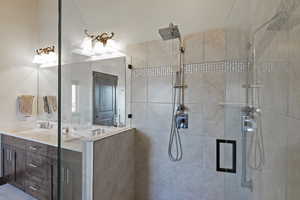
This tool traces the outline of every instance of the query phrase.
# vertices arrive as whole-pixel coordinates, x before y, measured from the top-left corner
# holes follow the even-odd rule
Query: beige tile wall
[[[294,29],[277,31],[262,31],[258,36],[256,45],[258,57],[259,78],[264,87],[260,91],[263,108],[263,130],[266,160],[265,165],[261,171],[249,170],[254,180],[254,192],[240,187],[240,154],[238,150],[238,175],[224,174],[215,173],[215,139],[222,137],[236,139],[240,149],[240,109],[236,107],[221,107],[218,102],[245,102],[245,90],[240,87],[246,80],[246,73],[233,73],[207,72],[187,73],[186,80],[188,87],[185,95],[190,117],[190,126],[188,130],[183,131],[182,137],[184,150],[184,158],[182,162],[174,164],[169,161],[167,155],[168,138],[170,122],[170,102],[172,77],[161,76],[151,77],[140,77],[132,80],[132,112],[134,117],[132,123],[138,129],[137,162],[137,200],[168,199],[219,199],[285,200],[294,200],[299,198],[299,188],[298,165],[300,161],[299,157],[298,126],[300,118],[300,92],[299,88],[300,78],[299,56],[300,44],[299,35],[300,27],[294,27]],[[186,36],[184,42],[186,48],[185,63],[189,64],[226,59],[248,59],[249,35],[246,31],[217,29],[201,33],[197,33]],[[150,67],[176,63],[175,53],[172,44],[155,41],[134,45],[127,49],[134,67]],[[257,24],[267,18],[267,13],[255,16]],[[203,181],[212,176],[207,183],[211,188],[202,187]],[[170,169],[165,172],[157,169],[166,168]],[[295,13],[296,17],[300,14],[298,9]],[[195,175],[189,178],[189,172]],[[213,193],[208,192],[214,187]],[[208,194],[206,198],[202,193]]]
[[[247,196],[242,189],[237,189],[232,186],[239,186],[240,180],[240,172],[236,175],[226,175],[216,172],[215,168],[216,162],[216,139],[225,137],[239,139],[240,127],[235,123],[239,118],[239,109],[232,109],[230,113],[233,117],[226,119],[228,123],[225,128],[225,108],[218,104],[227,100],[240,102],[245,90],[241,88],[245,76],[242,72],[230,75],[224,72],[195,72],[186,74],[186,83],[188,87],[185,92],[185,98],[189,113],[189,129],[182,131],[182,140],[184,155],[182,161],[175,163],[170,161],[167,154],[171,119],[172,81],[175,77],[169,76],[146,76],[141,71],[155,67],[175,64],[178,60],[177,56],[178,42],[152,41],[129,46],[127,50],[131,62],[141,76],[133,76],[131,82],[131,111],[133,115],[132,126],[137,128],[136,145],[136,200],[168,200],[172,199],[181,200],[185,199],[192,200],[207,200],[238,199],[243,196]],[[200,63],[207,61],[218,61],[247,55],[245,45],[246,37],[242,31],[217,29],[201,33],[197,33],[186,36],[184,40],[186,50],[185,57],[185,64]],[[239,50],[233,48],[234,44],[240,44]],[[231,37],[231,33],[239,37]],[[224,195],[228,192],[233,195]],[[229,182],[228,188],[224,186]]]
[[[258,49],[259,55],[259,67],[262,69],[266,64],[271,65],[271,72],[261,73],[261,80],[264,87],[261,92],[264,112],[263,113],[263,132],[265,140],[265,146],[266,162],[263,171],[256,174],[256,179],[254,199],[273,200],[292,200],[299,199],[299,185],[300,179],[298,175],[299,171],[298,167],[300,160],[298,155],[300,152],[298,146],[300,145],[299,140],[299,128],[300,118],[299,111],[300,107],[299,90],[299,81],[300,76],[299,71],[299,52],[300,48],[299,37],[299,25],[290,29],[283,29],[279,31],[263,31],[259,37]],[[292,17],[287,23],[291,28],[292,18],[300,14],[296,12],[293,13]],[[284,1],[291,3],[292,1]]]
[[[230,138],[238,140],[238,149],[240,149],[240,109],[236,107],[221,107],[218,102],[245,102],[245,90],[240,87],[246,80],[246,73],[233,73],[207,72],[187,73],[186,80],[188,87],[185,95],[190,117],[190,126],[188,130],[183,131],[182,138],[184,150],[184,157],[181,163],[171,163],[168,159],[167,152],[171,110],[170,101],[172,76],[140,77],[132,80],[132,111],[133,115],[132,126],[137,128],[137,193],[136,200],[183,199],[219,199],[281,200],[296,200],[299,196],[299,186],[298,165],[300,161],[299,157],[298,126],[300,118],[299,67],[299,26],[289,30],[273,31],[263,31],[259,36],[257,45],[259,77],[263,86],[260,92],[263,108],[263,130],[266,160],[265,165],[261,171],[249,170],[254,180],[254,192],[240,187],[241,154],[238,150],[238,170],[236,175],[215,173],[215,139],[220,138]],[[226,59],[247,59],[249,35],[245,32],[232,29],[228,30],[217,29],[201,33],[192,34],[185,37],[184,43],[186,48],[185,63],[189,64]],[[133,67],[149,67],[175,63],[174,52],[170,45],[155,41],[134,45],[128,48],[128,52],[131,56]],[[168,47],[171,55],[166,54]]]
[[[299,128],[300,120],[300,91],[299,87],[300,75],[300,60],[299,56],[300,48],[300,41],[299,37],[300,31],[300,27],[298,25],[289,31],[289,42],[288,40],[289,48],[289,87],[288,110],[288,120],[287,124],[288,130],[287,147],[287,156],[288,160],[287,165],[288,166],[287,171],[288,175],[287,184],[287,200],[295,200],[299,198],[300,194],[300,178],[299,174],[300,154],[300,142],[299,138],[300,134]],[[297,11],[295,11],[294,16],[296,18],[300,18],[299,5]]]

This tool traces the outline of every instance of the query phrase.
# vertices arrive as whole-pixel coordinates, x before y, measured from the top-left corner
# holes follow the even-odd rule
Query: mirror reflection
[[[126,71],[125,64],[125,57],[119,57],[121,58],[116,58],[68,64],[62,65],[62,109],[63,107],[62,118],[64,126],[75,129],[83,129],[92,128],[96,126],[115,127],[121,127],[125,126],[125,75]],[[56,121],[56,115],[52,115],[52,100],[56,102],[57,92],[57,85],[52,83],[56,83],[57,75],[57,68],[50,67],[48,68],[39,68],[39,100],[40,104],[39,107],[42,112],[40,112],[39,119],[44,120]],[[47,100],[49,100],[51,109],[47,113]]]

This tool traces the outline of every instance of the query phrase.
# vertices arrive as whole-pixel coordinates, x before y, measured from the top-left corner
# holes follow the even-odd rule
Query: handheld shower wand
[[[182,43],[181,36],[179,31],[178,26],[171,24],[166,28],[160,29],[159,32],[163,40],[179,39],[179,43],[180,45],[179,49],[180,53],[179,60],[179,66],[176,75],[175,82],[173,86],[172,110],[172,118],[170,134],[168,153],[171,161],[178,161],[182,160],[183,156],[183,151],[180,134],[180,129],[188,129],[188,115],[186,111],[187,109],[184,103],[184,88],[186,87],[184,84],[184,66],[183,57],[185,50]]]

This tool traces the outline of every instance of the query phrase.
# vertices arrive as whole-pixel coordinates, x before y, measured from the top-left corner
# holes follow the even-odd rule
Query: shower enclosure
[[[180,133],[182,149],[182,161],[173,163],[168,158],[167,154],[169,126],[173,120],[169,115],[172,111],[172,84],[176,78],[176,68],[178,64],[180,44],[176,40],[168,41],[155,40],[129,45],[127,51],[132,68],[131,73],[131,108],[130,112],[133,116],[131,126],[137,128],[136,141],[136,199],[231,199],[284,200],[297,199],[299,178],[297,174],[297,150],[298,142],[297,109],[297,91],[296,87],[298,74],[296,53],[299,46],[296,37],[299,27],[299,1],[256,1],[234,1],[224,24],[188,34],[184,31],[182,38],[185,50],[184,63],[185,80],[187,87],[184,94],[189,117],[189,128]],[[189,23],[180,18],[172,23],[180,24],[178,29],[185,30]],[[194,26],[199,21],[210,21],[201,17],[193,22]],[[186,12],[187,16],[193,12]]]
[[[0,111],[1,161],[0,200],[9,194],[3,192],[2,184],[10,183],[23,191],[22,195],[29,195],[44,200],[107,200],[140,200],[298,200],[300,195],[300,56],[300,0],[184,0],[150,0],[114,1],[92,0],[28,0],[26,5],[16,0],[6,0],[1,4],[0,21],[4,28],[0,33],[3,45],[0,49]],[[135,128],[134,139],[123,138],[119,141],[105,144],[105,149],[95,147],[92,138],[127,128]],[[39,139],[18,146],[17,142],[7,143],[3,136],[8,131],[26,127],[36,131],[29,135]],[[16,101],[21,96],[30,96],[44,103],[34,105],[37,110],[20,115]],[[34,173],[38,163],[31,163],[35,155],[41,163],[46,163],[47,170]],[[40,151],[32,145],[41,140]],[[134,154],[134,160],[125,156],[128,152]],[[27,173],[20,181],[18,172]],[[132,184],[124,184],[123,180],[130,180]],[[92,166],[97,161],[98,167]]]
[[[299,81],[298,53],[300,46],[297,36],[300,30],[299,21],[300,12],[298,0],[230,1],[195,1],[191,0],[184,3],[177,1],[163,1],[159,3],[155,1],[136,1],[124,3],[120,1],[105,2],[90,0],[83,2],[75,0],[64,0],[62,13],[63,27],[62,32],[64,48],[62,58],[74,62],[80,62],[94,57],[79,57],[72,49],[77,48],[84,37],[84,29],[94,32],[114,32],[115,38],[121,45],[120,49],[126,64],[126,125],[136,128],[135,141],[135,200],[168,200],[172,199],[205,200],[211,199],[216,200],[296,200],[300,181],[297,170],[299,162],[298,150],[299,140],[298,133],[299,107],[299,93],[297,85]],[[184,97],[184,114],[188,115],[188,127],[177,132],[174,128],[176,124],[172,103],[176,90]],[[170,130],[176,131],[171,136],[175,148],[168,148],[170,141]],[[70,67],[68,73],[74,75],[78,69]],[[89,121],[88,115],[79,122]],[[176,155],[170,160],[169,153]],[[162,29],[172,22],[169,28]]]

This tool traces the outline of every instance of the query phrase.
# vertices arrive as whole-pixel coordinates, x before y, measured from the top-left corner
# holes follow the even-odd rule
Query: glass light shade
[[[42,55],[35,55],[33,61],[34,64],[42,64],[43,63],[43,59]]]
[[[48,59],[50,59],[47,61],[52,62],[57,61],[57,57],[56,53],[52,52],[51,51],[48,55]]]
[[[117,49],[117,51],[121,50],[120,44],[118,43],[114,40],[108,40],[106,46],[104,47],[108,48],[108,49],[113,51],[114,53]]]
[[[120,46],[116,41],[112,40],[108,40],[106,45],[104,47],[103,43],[99,42],[96,42],[94,48],[94,53],[99,55],[100,53],[100,55],[107,54],[111,54],[115,52],[118,52],[120,50]]]
[[[34,56],[33,63],[42,65],[45,64],[52,64],[56,62],[57,61],[57,57],[56,53],[52,52],[48,53],[50,54],[46,54],[36,55]]]
[[[57,57],[56,53],[52,52],[50,52],[47,56],[46,62],[48,63],[52,63],[57,61]]]
[[[92,43],[92,39],[89,37],[85,37],[82,43],[81,47],[83,52],[86,53],[90,54],[93,50]]]
[[[107,54],[107,55],[111,56],[111,54],[118,53],[120,53],[121,48],[119,44],[114,40],[109,39],[105,46],[103,43],[96,40],[94,41],[89,37],[85,37],[82,42],[80,52],[79,54],[89,56],[102,56]]]
[[[104,48],[104,45],[100,42],[96,42],[94,48],[94,53],[97,54],[104,54],[107,52],[106,45]]]

